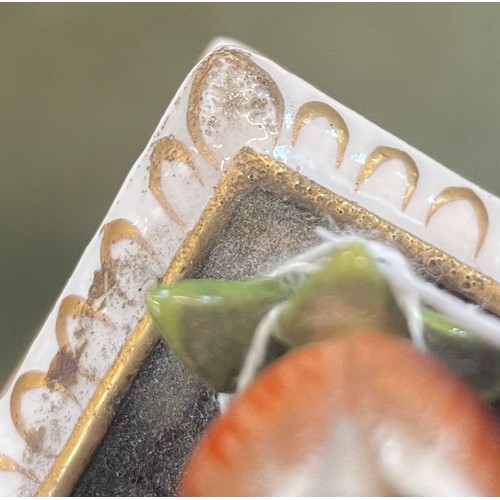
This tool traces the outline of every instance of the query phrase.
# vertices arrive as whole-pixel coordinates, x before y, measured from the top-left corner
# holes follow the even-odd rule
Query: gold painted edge
[[[213,196],[208,203],[196,225],[187,235],[174,257],[161,282],[167,283],[180,279],[196,271],[214,243],[220,231],[226,227],[234,211],[245,195],[257,188],[268,190],[319,215],[330,215],[338,222],[364,234],[376,235],[378,239],[388,241],[406,255],[415,266],[423,268],[430,279],[451,291],[459,294],[500,316],[500,284],[456,259],[361,207],[357,204],[334,193],[292,170],[272,158],[260,155],[245,147],[235,157],[221,179]],[[68,496],[103,437],[113,417],[115,409],[157,339],[150,316],[145,314],[125,344],[85,409],[69,439],[37,492],[37,496]]]
[[[141,319],[122,348],[117,358],[99,385],[77,423],[71,435],[38,490],[36,496],[69,496],[71,492],[93,453],[103,438],[114,414],[121,397],[129,387],[138,371],[142,362],[149,353],[158,337],[155,335],[150,316],[146,313]],[[214,195],[208,203],[196,225],[187,235],[174,257],[161,282],[168,283],[180,279],[196,270],[212,245],[219,231],[227,225],[232,212],[237,206],[236,198],[231,196],[232,186],[240,182],[240,173],[229,167],[226,175],[222,177]]]

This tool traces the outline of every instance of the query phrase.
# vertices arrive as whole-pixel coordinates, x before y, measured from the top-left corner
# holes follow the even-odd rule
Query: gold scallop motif
[[[131,223],[125,219],[116,219],[106,224],[103,229],[103,235],[100,248],[100,260],[103,267],[108,268],[111,262],[111,247],[116,243],[122,240],[129,240],[134,241],[153,256],[156,256],[156,253],[148,241],[144,238],[139,230]]]
[[[465,187],[447,187],[441,191],[429,209],[426,216],[425,223],[427,225],[433,216],[442,206],[451,202],[462,200],[468,201],[476,214],[478,225],[478,239],[475,252],[475,257],[477,257],[485,241],[489,225],[489,218],[487,210],[483,202],[475,192],[469,188]]]
[[[29,479],[34,482],[38,483],[40,482],[35,475],[25,468],[20,465],[10,457],[4,454],[0,453],[0,472],[16,472],[21,474]]]
[[[10,407],[11,418],[16,429],[30,447],[39,450],[40,446],[35,435],[29,433],[26,427],[21,410],[21,399],[23,394],[34,389],[45,388],[59,392],[76,403],[79,404],[72,391],[55,380],[47,380],[47,372],[37,371],[29,371],[22,374],[16,381],[11,394]]]
[[[208,56],[198,67],[193,76],[186,117],[188,130],[195,146],[199,151],[215,169],[220,169],[224,160],[216,157],[216,153],[225,157],[222,151],[227,145],[229,131],[238,136],[238,143],[232,147],[229,156],[232,156],[251,141],[256,139],[255,135],[260,134],[267,139],[271,138],[273,148],[280,134],[284,115],[284,99],[278,87],[268,72],[252,61],[250,54],[236,49],[221,48]],[[209,86],[212,102],[204,102],[204,94]],[[211,147],[207,141],[209,137],[215,143]],[[242,130],[241,123],[246,123],[247,130]],[[274,118],[269,117],[270,109],[274,114]],[[207,118],[204,113],[212,115]]]
[[[293,125],[291,143],[294,147],[302,128],[313,120],[319,117],[323,117],[327,119],[331,127],[334,131],[337,137],[338,145],[336,161],[336,168],[339,168],[342,163],[349,138],[349,131],[347,125],[340,114],[332,107],[325,103],[317,101],[312,101],[306,103],[300,107],[295,117]]]
[[[381,165],[390,160],[396,159],[401,161],[405,168],[407,176],[407,187],[402,199],[402,210],[404,211],[408,205],[412,197],[417,185],[419,177],[419,171],[414,160],[404,151],[394,148],[386,146],[379,146],[371,152],[358,174],[355,184],[355,191],[359,190],[362,184],[367,181],[370,177]]]
[[[186,146],[179,140],[171,136],[156,140],[150,159],[149,187],[152,193],[170,218],[178,225],[184,227],[185,223],[168,201],[162,185],[162,170],[161,166],[163,161],[179,161],[187,165],[193,172],[197,180],[203,185],[203,180],[200,173],[195,166],[190,153]]]
[[[68,347],[70,346],[66,324],[67,318],[77,316],[95,318],[112,327],[114,324],[106,315],[90,306],[83,297],[75,295],[69,295],[62,300],[58,311],[56,322],[56,336],[59,348]]]
[[[75,353],[70,344],[67,329],[66,322],[69,317],[89,317],[99,320],[108,326],[113,327],[114,324],[106,315],[90,306],[83,297],[75,295],[68,295],[61,302],[56,320],[56,336],[59,348],[51,363],[47,378],[49,380],[56,380],[66,387],[75,381],[75,377],[77,372],[92,382],[97,383],[99,380],[96,376],[78,364],[79,358],[82,352],[81,348]]]

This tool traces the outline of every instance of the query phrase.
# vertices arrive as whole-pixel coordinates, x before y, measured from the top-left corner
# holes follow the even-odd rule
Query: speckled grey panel
[[[96,452],[73,492],[73,496],[174,496],[179,478],[189,452],[205,427],[217,412],[216,395],[188,373],[164,344],[160,342],[143,364],[131,388],[123,400],[103,442]],[[329,227],[328,219],[318,217],[267,192],[257,190],[247,196],[239,206],[230,223],[210,252],[197,277],[214,278],[241,279],[265,273],[289,256],[317,243],[317,239],[311,230],[318,225]]]

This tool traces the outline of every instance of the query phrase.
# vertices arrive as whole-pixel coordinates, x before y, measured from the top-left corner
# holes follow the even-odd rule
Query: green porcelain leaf
[[[398,306],[386,279],[380,271],[373,259],[362,244],[357,243],[348,245],[333,252],[330,258],[317,272],[310,275],[295,297],[285,309],[281,315],[277,337],[290,346],[294,347],[316,340],[338,335],[344,335],[365,329],[374,329],[399,335],[409,337],[406,319]]]
[[[406,321],[386,280],[373,259],[362,244],[355,243],[334,251],[324,264],[302,281],[295,275],[245,281],[207,280],[203,279],[180,281],[168,286],[155,287],[147,292],[148,308],[163,338],[191,371],[219,392],[232,392],[257,326],[265,314],[276,304],[288,301],[280,316],[278,327],[269,341],[266,364],[291,349],[309,342],[366,329],[375,329],[410,338]],[[456,374],[474,386],[486,400],[500,399],[500,352],[479,339],[473,332],[469,332],[425,306],[422,310],[426,343],[429,351]]]
[[[287,299],[294,293],[296,288],[289,279],[264,279],[238,282],[219,280],[186,280],[177,282],[169,286],[162,286],[151,289],[147,294],[147,302],[149,310],[164,339],[189,369],[203,379],[216,390],[222,392],[231,392],[234,388],[236,378],[239,373],[246,353],[259,321],[274,305]],[[271,347],[280,355],[283,351],[276,344]]]

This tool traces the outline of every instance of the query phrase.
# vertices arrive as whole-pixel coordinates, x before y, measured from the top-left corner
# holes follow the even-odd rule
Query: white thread
[[[414,286],[415,281],[419,279],[410,267],[406,259],[398,252],[392,248],[378,242],[365,240],[365,244],[376,261],[380,270],[386,278],[398,305],[406,318],[410,334],[415,345],[422,350],[426,349],[422,311],[421,299],[416,288]]]
[[[467,303],[419,277],[411,268],[403,255],[397,250],[377,241],[367,240],[358,236],[341,237],[323,228],[316,228],[315,232],[323,239],[332,243],[332,249],[346,243],[355,241],[365,244],[377,261],[381,270],[388,278],[392,286],[410,291],[419,297],[420,302],[424,303],[447,317],[486,342],[500,348],[500,319],[486,312],[476,305]],[[415,303],[411,300],[404,310],[407,315],[410,330],[414,341],[420,342],[424,334],[415,334],[418,330],[423,331],[423,322],[421,309],[415,310]],[[395,290],[396,300],[400,298],[399,290]]]
[[[224,413],[229,407],[231,403],[233,396],[232,394],[226,393],[222,393],[222,392],[217,394],[217,400],[219,405],[219,409],[221,413]]]
[[[279,315],[284,307],[288,303],[284,302],[275,306],[270,310],[266,314],[261,320],[258,325],[246,355],[245,360],[237,381],[237,393],[245,388],[253,379],[256,373],[261,366],[265,358],[267,345],[272,332],[276,326]]]
[[[484,311],[474,304],[469,304],[425,281],[415,273],[404,256],[397,250],[378,241],[369,240],[363,237],[354,235],[341,236],[321,227],[317,227],[314,232],[324,241],[315,247],[286,261],[275,269],[269,276],[273,277],[294,273],[304,280],[311,274],[317,271],[331,255],[333,250],[350,243],[361,243],[372,256],[388,282],[398,305],[407,319],[408,328],[413,342],[418,348],[425,349],[424,324],[422,314],[422,303],[433,308],[483,340],[500,348],[500,320]],[[280,313],[288,302],[284,302],[272,308],[262,319],[256,329],[237,382],[237,391],[241,390],[249,384],[264,361],[267,346],[270,336],[276,328]]]
[[[427,282],[421,281],[415,284],[422,298],[423,302],[427,304],[450,319],[457,322],[461,327],[479,337],[486,342],[500,348],[500,320],[496,317],[485,312],[475,304],[466,303],[458,298],[446,293]]]

